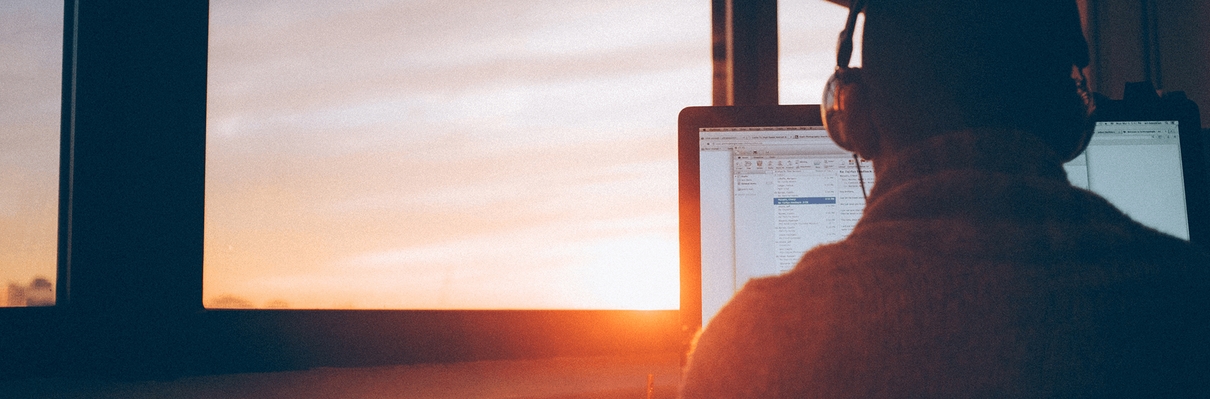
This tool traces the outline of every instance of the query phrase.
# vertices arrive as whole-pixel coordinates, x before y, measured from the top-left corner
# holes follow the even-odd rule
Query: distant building
[[[53,285],[47,278],[37,277],[30,284],[25,293],[25,306],[53,306],[55,303],[55,295],[53,289]]]
[[[53,286],[49,279],[42,277],[36,277],[26,286],[15,283],[8,283],[6,293],[3,304],[0,305],[11,307],[22,307],[53,306],[55,303],[55,296]]]
[[[13,307],[26,306],[26,302],[25,287],[15,283],[9,282],[7,288],[7,292],[5,305]]]
[[[246,309],[255,308],[252,302],[244,298],[228,294],[226,294],[213,298],[205,304],[205,308],[222,309]]]

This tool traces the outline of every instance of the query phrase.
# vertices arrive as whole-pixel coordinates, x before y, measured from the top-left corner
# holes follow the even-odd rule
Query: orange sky
[[[63,2],[28,0],[0,1],[0,295],[4,295],[8,283],[26,285],[36,276],[55,278],[56,248],[60,88]],[[0,298],[0,306],[5,304],[4,298]]]
[[[675,119],[681,107],[710,103],[709,7],[700,1],[528,1],[501,7],[474,1],[251,2],[211,0],[204,297],[237,296],[258,307],[277,300],[296,308],[604,308],[666,309],[678,306]],[[0,54],[30,54],[32,45],[46,54],[38,59],[0,62],[0,78],[30,82],[27,90],[0,94],[0,104],[41,104],[0,114],[0,161],[7,172],[0,176],[0,246],[22,250],[0,254],[0,280],[25,281],[32,272],[53,276],[58,117],[58,44],[61,8],[42,12],[56,25],[32,44],[14,44],[6,30],[0,38]],[[845,10],[822,1],[782,2],[782,103],[817,102]],[[0,29],[13,29],[14,13],[2,12]]]

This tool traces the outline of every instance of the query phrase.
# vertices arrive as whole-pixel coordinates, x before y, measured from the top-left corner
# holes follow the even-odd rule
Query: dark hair
[[[1083,38],[1075,3],[1051,0],[992,1],[983,0],[871,0],[867,7],[863,43],[863,69],[866,74],[878,125],[889,133],[885,139],[891,142],[912,141],[946,131],[983,127],[1007,128],[1031,132],[1061,148],[1079,137],[1086,126],[1086,109],[1072,77],[1074,65],[1087,65],[1087,46]]]

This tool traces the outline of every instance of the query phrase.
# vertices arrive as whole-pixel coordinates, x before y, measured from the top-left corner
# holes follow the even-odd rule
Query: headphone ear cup
[[[877,137],[871,126],[866,89],[862,81],[862,74],[860,68],[849,68],[839,67],[829,79],[825,87],[821,109],[821,117],[831,139],[844,150],[856,153],[867,159],[872,159],[877,148]]]
[[[1069,161],[1079,156],[1088,146],[1094,133],[1097,117],[1096,95],[1090,91],[1085,77],[1081,68],[1077,67],[1077,76],[1075,81],[1078,94],[1081,99],[1081,107],[1080,111],[1084,117],[1080,132],[1081,136],[1072,152],[1066,158],[1064,162]]]
[[[1089,91],[1082,74],[1077,72],[1079,76],[1073,76],[1079,101],[1072,101],[1071,118],[1074,123],[1059,130],[1059,132],[1070,132],[1067,136],[1056,141],[1052,144],[1064,163],[1068,162],[1077,157],[1086,149],[1093,135],[1096,122],[1096,102],[1095,95]]]

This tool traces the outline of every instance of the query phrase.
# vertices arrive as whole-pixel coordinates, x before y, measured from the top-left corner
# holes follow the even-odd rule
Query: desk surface
[[[646,398],[648,375],[653,375],[654,398],[674,398],[680,378],[680,359],[676,353],[619,357],[600,357],[494,361],[357,368],[325,368],[297,371],[237,374],[191,377],[168,381],[150,381],[128,382],[63,379],[46,379],[0,382],[0,397],[109,398],[432,398],[510,398],[549,399]]]

